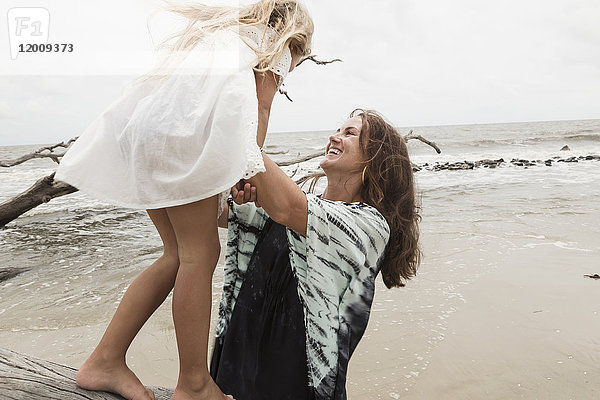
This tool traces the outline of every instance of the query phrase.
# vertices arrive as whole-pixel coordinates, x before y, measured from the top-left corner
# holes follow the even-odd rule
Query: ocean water
[[[581,161],[576,163],[555,163],[551,166],[522,167],[506,165],[493,169],[481,168],[465,171],[420,171],[415,174],[422,205],[421,242],[425,254],[419,273],[404,289],[388,290],[379,282],[369,327],[351,362],[348,385],[350,398],[401,398],[429,364],[429,353],[446,335],[446,321],[464,304],[463,289],[488,271],[502,267],[502,258],[517,251],[544,247],[556,251],[569,262],[564,266],[566,274],[600,273],[600,161]],[[145,211],[114,207],[78,192],[40,206],[0,229],[0,267],[27,267],[29,271],[0,284],[0,346],[76,366],[80,364],[96,343],[131,280],[161,253],[161,242]],[[409,142],[410,157],[415,164],[505,158],[543,160],[554,157],[600,155],[600,120],[427,127],[413,128],[415,133],[437,143],[443,152],[438,155],[431,147],[416,141]],[[146,384],[174,386],[177,368],[173,329],[167,304],[160,308],[139,348],[129,359]],[[271,133],[267,141],[267,150],[277,162],[324,149],[330,132]],[[31,187],[36,180],[53,172],[57,166],[49,160],[34,160],[15,167],[0,169],[0,203]],[[41,146],[0,147],[0,160],[14,159]],[[298,175],[317,169],[318,159],[285,169]],[[217,305],[222,279],[222,272],[218,267],[214,279],[213,306]],[[567,144],[571,151],[559,151]],[[410,128],[400,128],[406,134]]]

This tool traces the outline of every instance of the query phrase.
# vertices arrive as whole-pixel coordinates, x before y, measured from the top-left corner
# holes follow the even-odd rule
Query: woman
[[[228,212],[223,213],[219,225],[229,227],[224,287],[211,366],[211,375],[221,390],[243,400],[266,399],[346,399],[345,385],[348,362],[366,328],[373,297],[376,277],[380,270],[387,288],[403,286],[403,281],[414,276],[419,263],[418,232],[419,216],[415,198],[412,170],[405,141],[393,127],[374,111],[355,110],[347,121],[330,137],[326,155],[320,164],[327,177],[327,187],[321,197],[305,193],[263,153],[266,172],[260,173],[232,190],[233,200],[238,203],[255,200],[260,206],[230,202]]]

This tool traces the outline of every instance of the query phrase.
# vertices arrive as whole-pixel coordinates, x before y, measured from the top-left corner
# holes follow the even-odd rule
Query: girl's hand
[[[254,202],[257,207],[261,207],[257,200],[257,196],[256,187],[254,187],[249,183],[245,182],[244,180],[240,180],[231,190],[231,194],[234,202],[239,205],[244,204],[248,202]]]

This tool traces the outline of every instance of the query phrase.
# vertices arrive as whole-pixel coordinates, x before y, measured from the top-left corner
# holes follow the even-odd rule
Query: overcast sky
[[[278,95],[272,110],[270,132],[335,129],[352,109],[359,107],[377,109],[398,126],[412,126],[600,118],[600,0],[385,0],[369,1],[347,0],[306,0],[315,20],[314,53],[323,59],[341,58],[344,62],[325,66],[305,63],[287,77],[286,87],[294,103]],[[92,3],[73,0],[3,0],[0,8],[0,145],[54,143],[80,134],[120,93],[123,86],[132,76],[123,76],[131,62],[142,64],[151,58],[152,46],[145,19],[156,4],[155,0],[107,0]],[[6,13],[10,7],[46,7],[50,13],[50,43],[74,43],[79,51],[76,55],[27,55],[11,61]],[[62,68],[53,63],[56,59],[63,63]],[[89,62],[78,65],[82,57]]]

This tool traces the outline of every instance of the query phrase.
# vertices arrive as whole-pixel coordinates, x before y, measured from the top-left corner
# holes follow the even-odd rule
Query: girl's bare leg
[[[220,246],[217,225],[217,197],[214,197],[185,205],[168,208],[167,212],[177,238],[178,250],[180,264],[175,283],[173,298],[173,315],[177,339],[180,364],[179,378],[173,397],[178,400],[185,399],[228,399],[219,389],[209,375],[207,360],[208,337],[210,324],[212,277],[220,252]]]
[[[173,288],[179,265],[176,237],[165,209],[147,210],[160,235],[163,242],[164,252],[156,261],[136,278],[127,290],[100,342],[96,348],[80,369],[77,375],[77,385],[88,390],[102,390],[120,394],[127,399],[154,399],[152,392],[144,387],[137,377],[127,366],[125,360],[126,352],[134,338],[147,320],[164,300]]]

